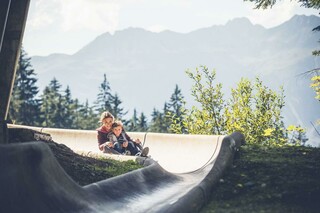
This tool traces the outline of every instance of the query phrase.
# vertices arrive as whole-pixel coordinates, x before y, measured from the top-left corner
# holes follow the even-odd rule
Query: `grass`
[[[283,147],[267,147],[247,145],[242,147],[235,159],[233,167],[227,171],[212,192],[211,198],[207,206],[202,209],[201,213],[218,212],[315,212],[320,212],[320,206],[319,202],[320,196],[320,148],[287,146]]]

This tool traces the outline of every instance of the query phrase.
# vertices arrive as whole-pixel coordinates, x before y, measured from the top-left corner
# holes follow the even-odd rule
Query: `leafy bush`
[[[223,96],[221,83],[214,83],[216,76],[215,70],[209,71],[206,66],[201,66],[196,69],[194,73],[189,70],[186,71],[187,75],[195,82],[192,88],[192,95],[201,107],[194,106],[190,109],[183,108],[183,114],[180,119],[172,116],[172,123],[170,130],[176,133],[201,134],[230,134],[233,132],[238,131],[244,134],[248,144],[259,144],[271,146],[282,145],[288,142],[288,134],[293,130],[287,130],[284,126],[282,119],[281,111],[284,106],[284,90],[280,86],[280,92],[273,91],[263,84],[259,77],[252,83],[249,79],[242,78],[235,89],[231,89],[231,97],[226,102]]]

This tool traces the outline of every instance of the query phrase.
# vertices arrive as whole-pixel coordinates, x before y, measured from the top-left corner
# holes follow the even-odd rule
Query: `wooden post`
[[[29,7],[30,0],[1,0],[0,3],[0,59],[0,144],[4,144],[8,142],[7,139],[7,119],[9,107],[10,99],[14,82],[17,64],[20,52],[21,44],[22,40]]]

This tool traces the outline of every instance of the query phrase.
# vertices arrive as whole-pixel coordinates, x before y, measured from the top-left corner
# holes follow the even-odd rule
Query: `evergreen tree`
[[[110,105],[111,109],[110,111],[116,119],[122,119],[125,114],[126,116],[127,112],[124,112],[124,108],[123,108],[120,106],[122,102],[117,94],[113,95],[115,96],[110,97]],[[126,123],[125,122],[124,119],[122,122]]]
[[[150,129],[149,127],[150,132],[157,132],[161,133],[162,132],[162,128],[163,116],[164,118],[163,114],[154,108],[152,113],[151,115],[152,119],[151,117]]]
[[[60,93],[61,84],[54,78],[49,84],[49,86],[45,87],[44,91],[41,97],[42,102],[41,111],[43,114],[43,125],[49,127],[55,127],[59,128],[63,127],[63,122],[64,117],[63,110],[63,99],[61,94]]]
[[[148,131],[148,124],[147,119],[143,112],[140,114],[140,116],[138,120],[138,131],[140,132],[144,132]]]
[[[79,129],[83,129],[92,130],[97,128],[98,124],[99,115],[95,114],[93,109],[94,108],[89,106],[88,99],[85,104],[80,108],[79,113],[79,117],[81,117],[81,125],[79,125]]]
[[[82,116],[86,113],[82,112],[84,107],[79,101],[77,98],[75,99],[74,99],[72,107],[73,113],[73,117],[72,128],[75,129],[82,129],[83,123],[82,123],[84,118]]]
[[[50,126],[51,122],[50,121],[50,117],[51,117],[49,113],[51,111],[50,106],[50,98],[51,100],[50,90],[48,86],[46,86],[44,90],[42,95],[40,96],[41,100],[41,107],[40,109],[41,113],[42,125],[46,126]]]
[[[154,109],[151,116],[152,116],[152,118],[149,129],[150,132],[169,133],[169,128],[171,124],[171,121],[169,117],[165,115],[169,114],[168,105],[165,101],[165,103],[163,108],[163,112],[157,111],[159,110]]]
[[[40,100],[36,98],[39,91],[36,85],[37,80],[35,76],[34,69],[32,69],[31,58],[28,57],[26,52],[22,48],[20,52],[17,71],[15,80],[14,85],[13,92],[10,103],[9,114],[9,118],[13,121],[18,124],[33,125],[39,125],[40,119],[39,120],[40,108]]]
[[[72,128],[74,119],[75,118],[75,114],[73,113],[78,109],[75,109],[74,104],[74,100],[73,100],[71,95],[71,91],[68,85],[65,91],[65,93],[63,97],[63,101],[62,106],[63,104],[63,110],[62,115],[63,113],[64,119],[62,120],[63,126],[63,128]]]
[[[133,115],[131,119],[125,124],[125,127],[126,131],[137,132],[139,130],[138,123],[139,123],[136,109],[134,109]]]
[[[170,100],[167,106],[168,106],[168,111],[165,115],[169,116],[172,119],[169,119],[175,122],[175,125],[177,125],[181,126],[182,133],[184,133],[186,132],[185,127],[184,127],[182,122],[184,113],[184,109],[183,107],[185,103],[184,100],[184,98],[181,91],[178,86],[177,84],[174,91],[174,92],[171,96]],[[171,126],[171,123],[170,124]]]
[[[109,82],[107,81],[106,74],[104,74],[104,78],[102,83],[101,83],[99,88],[99,92],[97,96],[97,99],[95,103],[95,107],[98,114],[100,114],[105,111],[112,111],[112,108],[111,103],[114,98],[112,94],[111,95],[111,90]]]
[[[170,127],[172,125],[172,121],[170,117],[171,116],[168,116],[170,112],[168,105],[167,101],[166,103],[165,101],[163,108],[163,122],[161,127],[162,131],[166,133],[171,132]]]
[[[177,84],[174,91],[174,92],[171,96],[169,104],[168,102],[169,111],[171,111],[176,117],[180,118],[181,117],[183,113],[182,114],[182,110],[184,103],[184,98],[181,91],[178,86]]]

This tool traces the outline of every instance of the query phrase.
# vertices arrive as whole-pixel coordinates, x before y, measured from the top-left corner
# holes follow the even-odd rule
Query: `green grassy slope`
[[[246,145],[242,147],[235,159],[233,167],[227,171],[212,192],[211,198],[207,206],[202,209],[201,213],[216,212],[312,212],[320,212],[320,148],[302,147],[292,147],[270,148]]]

